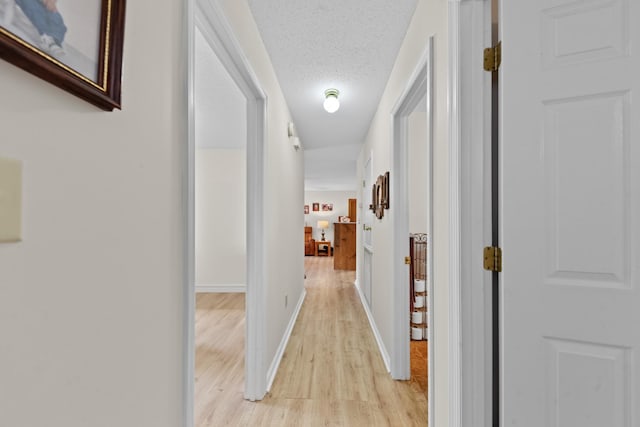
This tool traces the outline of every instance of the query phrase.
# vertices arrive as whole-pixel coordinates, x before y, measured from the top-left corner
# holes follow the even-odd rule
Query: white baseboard
[[[390,365],[390,357],[385,347],[381,337],[378,329],[376,325],[372,314],[364,296],[358,284],[355,283],[358,294],[360,298],[361,304],[366,314],[376,341],[387,372],[391,372]]]
[[[295,324],[303,303],[306,296],[306,289],[304,289],[295,308],[286,330],[279,345],[275,356],[267,373],[267,392],[269,392],[271,388],[288,342]]]
[[[243,284],[225,285],[199,284],[195,284],[195,292],[198,293],[246,293],[246,285]]]

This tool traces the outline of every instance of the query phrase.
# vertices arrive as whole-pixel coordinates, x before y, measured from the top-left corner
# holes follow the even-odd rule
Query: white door
[[[501,25],[502,52],[500,109],[501,131],[501,236],[503,251],[502,295],[501,409],[503,426],[615,427],[640,425],[640,176],[640,3],[636,0],[534,0],[501,2]]]

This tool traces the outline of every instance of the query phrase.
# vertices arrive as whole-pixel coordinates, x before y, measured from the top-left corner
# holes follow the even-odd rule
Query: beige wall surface
[[[0,61],[0,156],[23,160],[23,242],[0,245],[0,425],[28,427],[174,427],[182,424],[183,367],[184,247],[183,185],[186,145],[186,68],[183,1],[139,0],[127,3],[122,96],[123,110],[107,113],[3,61]],[[149,27],[150,12],[153,19],[154,30]]]
[[[392,151],[392,109],[404,91],[426,48],[429,36],[434,36],[434,117],[433,126],[434,148],[434,259],[433,276],[435,305],[434,309],[435,353],[433,358],[435,369],[435,426],[448,426],[448,252],[449,215],[448,148],[447,84],[448,49],[447,0],[420,0],[391,74],[377,111],[370,128],[358,162],[360,180],[364,178],[363,173],[364,163],[371,152],[374,160],[374,177],[388,170],[393,181],[395,174],[390,155]],[[372,234],[374,253],[373,265],[372,306],[373,315],[386,349],[391,353],[392,347],[393,303],[393,244],[393,210],[387,210],[382,220],[374,220]]]
[[[195,194],[195,233],[196,285],[246,285],[246,192],[246,149],[196,149]]]
[[[409,233],[426,233],[428,225],[428,186],[429,182],[428,141],[427,114],[424,112],[416,111],[411,114],[408,119],[408,184],[409,206]]]

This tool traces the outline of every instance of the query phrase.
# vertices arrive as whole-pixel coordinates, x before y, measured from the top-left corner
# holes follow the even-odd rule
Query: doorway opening
[[[185,382],[185,415],[186,425],[193,425],[195,401],[195,374],[196,258],[196,158],[199,154],[196,145],[196,59],[196,38],[200,36],[227,73],[227,82],[232,82],[229,86],[242,95],[239,105],[243,106],[244,112],[244,137],[233,136],[245,141],[244,153],[226,153],[238,163],[244,163],[245,197],[234,195],[236,207],[246,219],[235,221],[233,240],[236,245],[236,268],[244,272],[245,293],[244,362],[244,377],[243,398],[252,401],[261,400],[266,393],[267,379],[264,351],[265,330],[264,285],[264,230],[262,213],[264,209],[264,152],[266,105],[266,96],[248,63],[220,7],[214,2],[194,1],[189,3],[187,22],[188,36],[188,133],[186,223],[187,233],[186,298],[187,304],[185,312],[186,319]],[[242,291],[242,283],[213,283],[223,285],[222,290]],[[223,223],[208,225],[215,228],[228,227],[228,216]],[[234,188],[238,188],[241,183],[234,183]],[[235,178],[242,180],[242,173]],[[220,83],[208,78],[215,84]],[[241,247],[244,240],[244,252]],[[234,127],[231,132],[238,132]],[[236,278],[233,282],[241,281]]]
[[[426,394],[428,390],[428,353],[429,330],[430,294],[427,283],[432,284],[430,271],[432,267],[432,216],[433,208],[431,194],[432,177],[431,146],[429,135],[430,122],[427,113],[427,93],[422,98],[408,117],[407,122],[407,176],[408,192],[407,209],[409,216],[409,235],[407,243],[411,260],[408,285],[410,290],[409,301],[410,323],[410,381],[417,389]]]
[[[433,360],[427,356],[433,353],[434,306],[433,261],[434,234],[433,225],[433,89],[433,36],[428,41],[424,54],[393,110],[393,165],[396,177],[392,177],[392,199],[394,238],[394,338],[392,351],[391,372],[393,379],[412,379],[411,353],[413,349],[415,370],[414,379],[425,386],[429,407],[429,426],[435,423],[432,393],[434,389],[433,372]],[[415,255],[409,257],[414,264],[407,268],[406,254]],[[415,243],[420,243],[420,260],[416,249]]]
[[[200,425],[209,417],[215,417],[220,405],[237,405],[239,397],[235,391],[244,378],[247,251],[246,238],[247,194],[247,100],[224,66],[196,23],[195,33],[195,276],[196,307],[195,318],[195,401],[194,414],[196,425]],[[210,393],[213,386],[224,393]]]

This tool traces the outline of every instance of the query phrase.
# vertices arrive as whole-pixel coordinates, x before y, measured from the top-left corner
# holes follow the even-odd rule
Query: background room
[[[333,224],[339,221],[339,217],[348,216],[349,211],[348,200],[356,198],[356,191],[305,191],[305,204],[309,209],[308,215],[305,207],[305,226],[311,226],[313,229],[313,238],[316,240],[321,240],[321,231],[318,227],[318,221],[325,220],[329,222],[329,228],[325,230],[325,239],[332,242],[334,241],[334,229]],[[314,203],[318,209],[314,212]]]

